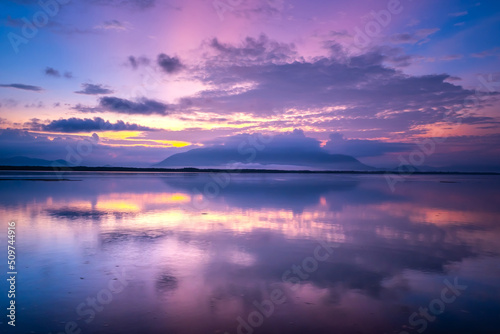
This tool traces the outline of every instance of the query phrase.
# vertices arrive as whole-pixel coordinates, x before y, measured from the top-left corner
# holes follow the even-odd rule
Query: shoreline
[[[151,168],[129,167],[89,167],[85,166],[69,167],[57,167],[57,168],[46,166],[0,166],[0,172],[5,171],[35,171],[61,173],[70,172],[111,172],[134,173],[222,173],[265,174],[403,174],[396,170],[355,171],[329,170],[288,170],[266,169],[225,169],[203,168],[194,168],[190,167],[184,168]],[[449,171],[415,171],[403,175],[500,175],[500,172],[471,172]]]

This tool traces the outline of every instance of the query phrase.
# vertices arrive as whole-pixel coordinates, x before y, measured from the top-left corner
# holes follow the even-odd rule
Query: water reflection
[[[239,325],[243,333],[379,333],[416,333],[423,326],[407,321],[411,314],[440,296],[446,278],[451,281],[456,277],[469,288],[426,327],[428,333],[497,332],[496,316],[500,310],[499,216],[500,211],[499,178],[490,176],[413,176],[392,193],[381,175],[234,175],[228,185],[221,186],[216,196],[203,196],[205,186],[214,180],[207,174],[72,173],[68,177],[71,181],[52,182],[15,180],[16,177],[48,178],[48,173],[8,174],[1,177],[14,179],[0,183],[0,210],[3,230],[10,218],[18,223],[19,292],[18,302],[24,306],[19,312],[18,332],[63,332],[67,322],[75,322],[83,332],[160,333],[236,333]],[[276,289],[283,292],[284,304],[275,305],[271,317],[264,317],[261,326],[252,327],[248,317],[265,301],[271,300]],[[318,261],[311,272],[291,268],[303,267],[321,242],[336,246],[328,260]],[[111,300],[94,310],[85,303],[89,297],[106,302],[105,289],[110,289]],[[286,270],[293,270],[294,282],[283,280]],[[201,210],[195,203],[206,203]],[[124,285],[120,291],[111,287]]]

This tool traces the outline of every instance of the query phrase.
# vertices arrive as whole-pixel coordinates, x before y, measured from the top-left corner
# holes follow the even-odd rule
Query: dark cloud
[[[472,125],[481,124],[500,124],[500,121],[496,118],[484,116],[468,115],[469,116],[461,117],[459,118],[462,124],[468,124]]]
[[[75,133],[83,132],[106,131],[155,131],[155,129],[139,125],[134,123],[130,123],[119,120],[114,124],[99,117],[94,117],[93,119],[85,118],[86,119],[77,118],[61,119],[52,121],[47,124],[41,124],[39,119],[32,119],[30,122],[23,124],[32,130],[52,132]]]
[[[170,111],[174,110],[174,106],[165,104],[158,101],[145,98],[141,98],[134,101],[129,100],[116,97],[101,97],[99,100],[99,104],[95,107],[90,107],[78,104],[72,108],[81,112],[87,113],[110,112],[125,114],[151,115],[155,114],[164,116],[169,114]]]
[[[134,70],[143,65],[149,65],[151,61],[150,60],[149,58],[140,56],[142,57],[129,56],[127,60],[127,64],[131,66]]]
[[[170,106],[160,102],[153,100],[142,98],[135,102],[128,100],[115,97],[102,97],[100,99],[99,108],[104,111],[114,112],[118,113],[127,114],[131,114],[150,115],[154,114],[163,115],[167,115],[169,110],[170,110]]]
[[[172,57],[162,53],[156,57],[156,63],[161,71],[170,74],[174,74],[179,72],[185,67],[182,63],[178,57]],[[147,57],[143,56],[138,57],[134,56],[128,56],[126,65],[130,66],[134,70],[142,66],[147,66],[151,64],[151,59]]]
[[[261,35],[257,38],[247,37],[240,45],[236,46],[220,42],[217,38],[212,39],[209,45],[217,54],[214,60],[218,62],[227,62],[231,64],[240,64],[270,62],[275,63],[293,60],[296,58],[296,53],[294,44],[279,43],[271,40],[265,35]]]
[[[0,87],[10,88],[14,88],[23,90],[36,91],[41,91],[43,90],[41,87],[30,85],[14,83],[15,84],[0,84]]]
[[[47,76],[59,77],[61,76],[59,71],[51,67],[46,67],[45,71],[44,71]]]
[[[130,7],[133,9],[140,9],[142,10],[151,8],[155,6],[156,4],[156,0],[89,0],[90,3],[98,5],[101,5],[117,7],[124,7],[122,6]]]
[[[182,70],[184,66],[182,64],[178,57],[171,57],[163,53],[158,55],[157,59],[157,63],[163,71],[164,71],[169,74],[174,74]]]
[[[100,107],[93,107],[85,106],[81,104],[78,104],[74,106],[73,105],[72,109],[80,112],[87,113],[94,113],[101,112],[104,111],[98,108]]]
[[[76,91],[74,92],[80,94],[93,95],[108,94],[112,94],[114,91],[104,87],[103,85],[97,84],[93,84],[85,83],[81,85],[83,86],[81,91]]]
[[[46,67],[44,71],[45,75],[54,77],[58,78],[62,76],[60,71],[55,69],[51,67]],[[68,79],[71,79],[73,76],[71,72],[65,71],[67,72],[64,72],[63,76]]]

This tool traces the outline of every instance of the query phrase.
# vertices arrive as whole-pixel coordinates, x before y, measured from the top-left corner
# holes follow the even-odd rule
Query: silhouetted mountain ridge
[[[67,162],[61,159],[57,160],[49,160],[32,158],[21,156],[15,156],[17,157],[5,158],[0,158],[0,165],[5,166],[54,166],[54,164],[57,166],[66,166]]]
[[[209,147],[193,149],[186,152],[175,154],[154,165],[154,167],[227,167],[236,164],[246,165],[252,168],[259,165],[263,168],[267,166],[274,168],[281,166],[331,170],[376,170],[376,168],[365,165],[352,156],[337,154],[331,154],[323,150],[307,150],[296,148],[264,149],[260,151],[255,149],[248,148],[244,150],[233,147],[227,147],[221,145]]]

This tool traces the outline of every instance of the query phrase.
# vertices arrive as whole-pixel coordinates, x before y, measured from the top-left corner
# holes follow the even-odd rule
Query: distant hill
[[[51,160],[39,159],[20,156],[15,157],[7,158],[0,158],[0,165],[3,166],[41,166],[45,167],[48,166],[52,166],[54,162],[59,166],[65,166],[67,165],[66,161],[61,159],[53,161]]]
[[[254,151],[254,154],[247,152],[243,154],[234,147],[226,147],[221,145],[212,147],[192,149],[186,152],[175,154],[154,165],[154,167],[175,168],[189,167],[204,168],[222,168],[239,164],[239,168],[252,168],[287,169],[301,168],[304,169],[339,170],[368,171],[378,170],[373,167],[365,165],[353,157],[347,155],[331,154],[323,150],[301,150],[300,148],[278,149],[267,148],[261,151]]]

